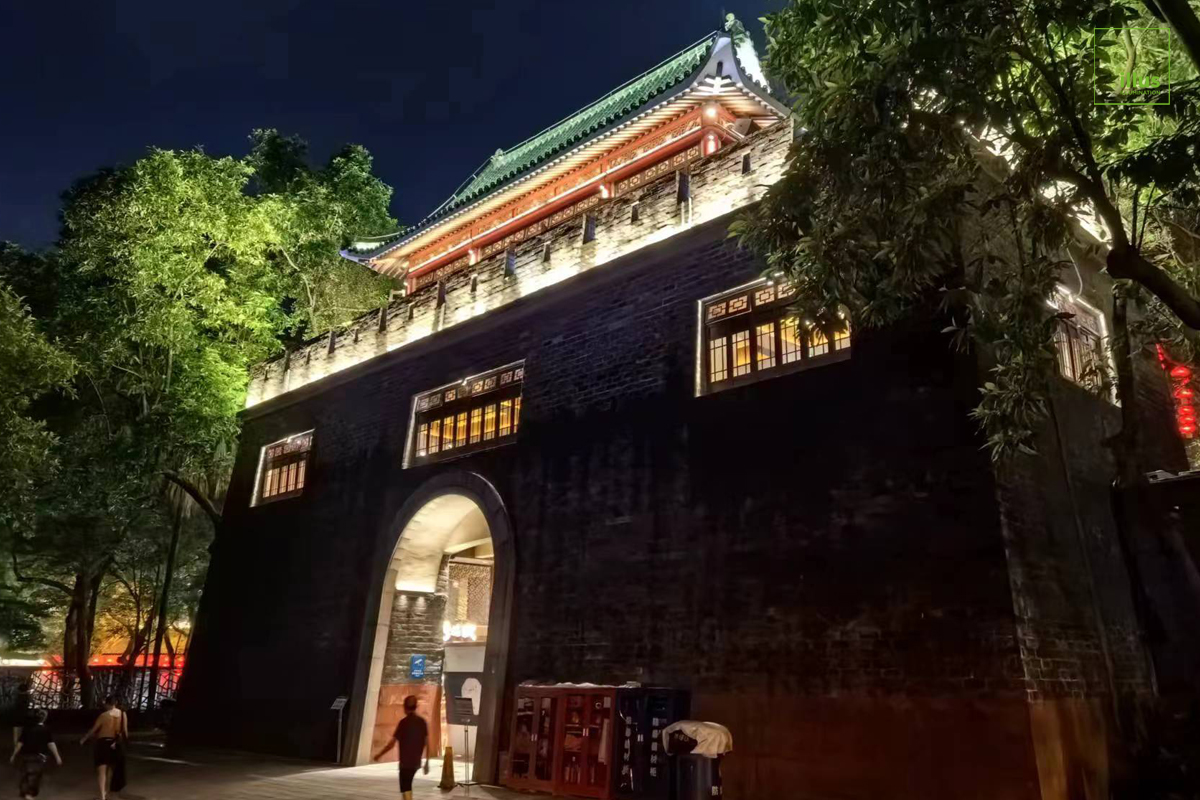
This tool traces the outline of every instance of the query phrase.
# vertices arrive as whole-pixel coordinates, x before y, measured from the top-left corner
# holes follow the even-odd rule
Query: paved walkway
[[[352,768],[336,768],[305,762],[292,762],[242,754],[205,751],[170,757],[154,744],[136,743],[131,747],[129,763],[129,784],[120,795],[109,795],[123,800],[322,800],[333,798],[361,798],[365,800],[399,800],[399,790],[396,764],[381,764]],[[91,750],[69,740],[62,749],[66,763],[62,769],[50,768],[39,800],[88,800],[97,796],[94,775],[90,767]],[[432,766],[429,777],[419,775],[414,786],[414,800],[472,797],[478,800],[532,800],[537,797],[492,787],[473,786],[442,792],[437,785],[441,770]],[[0,769],[0,797],[16,796],[16,771]]]

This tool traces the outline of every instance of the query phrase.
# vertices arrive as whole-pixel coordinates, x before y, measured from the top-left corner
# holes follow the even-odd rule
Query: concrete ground
[[[397,800],[399,796],[397,768],[394,763],[351,768],[339,768],[307,762],[281,760],[260,756],[212,751],[200,751],[168,756],[158,743],[136,741],[131,745],[128,764],[129,784],[123,792],[109,796],[123,800],[310,800],[333,798],[361,798],[365,800]],[[76,737],[59,739],[64,762],[63,768],[49,767],[39,800],[87,800],[98,797],[91,761],[91,748],[78,746]],[[439,789],[440,764],[432,764],[429,776],[418,775],[414,787],[414,800],[432,800],[436,798],[477,798],[481,800],[530,800],[531,796],[493,787],[460,787],[446,793]],[[17,797],[17,772],[11,767],[0,771],[0,797]]]

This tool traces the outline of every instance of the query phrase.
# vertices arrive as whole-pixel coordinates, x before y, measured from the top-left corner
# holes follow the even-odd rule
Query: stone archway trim
[[[515,590],[515,541],[504,503],[494,485],[476,473],[458,470],[438,474],[423,484],[405,501],[400,510],[377,537],[377,546],[372,558],[370,591],[362,628],[347,728],[348,732],[341,756],[342,764],[362,763],[371,756],[363,751],[365,723],[374,724],[374,709],[368,708],[368,699],[378,696],[379,675],[372,675],[372,663],[377,661],[381,623],[386,627],[386,615],[391,599],[387,582],[393,556],[408,522],[429,502],[448,494],[463,495],[475,502],[486,518],[495,552],[495,562],[484,671],[487,678],[481,703],[481,718],[476,740],[475,774],[481,782],[496,783],[504,701],[507,695],[508,665],[512,634],[512,609]],[[369,730],[365,735],[366,749],[370,747]]]

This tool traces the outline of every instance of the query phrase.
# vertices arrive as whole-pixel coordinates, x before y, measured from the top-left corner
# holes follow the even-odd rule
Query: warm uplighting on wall
[[[469,622],[457,623],[452,623],[448,621],[443,621],[443,642],[456,641],[477,641],[478,632],[477,627],[474,623]]]

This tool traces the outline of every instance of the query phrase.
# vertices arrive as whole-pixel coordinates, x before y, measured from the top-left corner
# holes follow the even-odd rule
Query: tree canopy
[[[102,170],[77,182],[64,196],[61,237],[53,251],[37,255],[6,244],[0,252],[0,470],[5,488],[0,513],[8,586],[0,591],[0,612],[16,617],[58,609],[67,663],[84,678],[98,609],[108,631],[127,630],[134,650],[148,647],[151,620],[165,606],[164,625],[186,620],[203,574],[209,523],[191,520],[193,508],[178,483],[215,514],[233,455],[250,367],[300,338],[317,335],[385,302],[393,284],[337,255],[354,232],[395,226],[387,211],[392,190],[371,173],[371,155],[359,146],[346,146],[319,168],[309,166],[305,142],[270,130],[255,131],[245,158],[156,149],[128,166]]]
[[[733,232],[799,285],[810,316],[820,324],[836,325],[844,310],[858,326],[883,325],[932,298],[949,312],[956,342],[986,344],[996,361],[976,412],[997,457],[1029,448],[1038,422],[1045,415],[1045,384],[1054,369],[1053,333],[1059,313],[1046,302],[1079,241],[1080,226],[1093,221],[1107,251],[1107,272],[1120,281],[1114,342],[1118,387],[1129,392],[1129,319],[1169,339],[1181,361],[1192,357],[1200,320],[1200,264],[1195,253],[1197,190],[1200,186],[1200,103],[1194,65],[1176,55],[1170,71],[1170,89],[1131,87],[1121,74],[1167,75],[1167,33],[1108,30],[1158,24],[1145,5],[1117,0],[1026,2],[1022,0],[793,0],[784,10],[766,18],[767,70],[799,98],[795,108],[802,129],[785,176]],[[1098,94],[1164,105],[1095,106]]]

